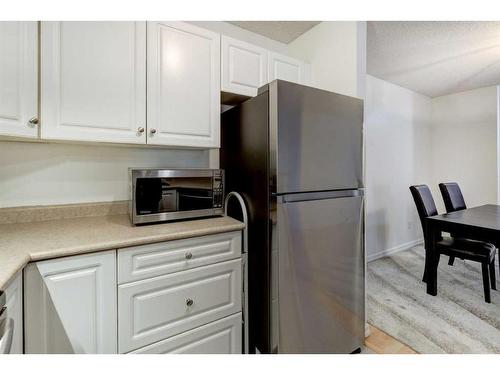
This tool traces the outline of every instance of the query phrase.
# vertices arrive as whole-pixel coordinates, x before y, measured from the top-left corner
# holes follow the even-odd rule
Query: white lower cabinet
[[[6,290],[8,313],[15,323],[12,353],[23,353],[23,302],[24,306],[24,353],[227,353],[242,353],[242,284],[241,231],[223,233],[133,247],[121,250],[114,250],[47,260],[28,264],[24,271],[24,300],[22,276],[15,278]]]
[[[191,238],[125,248],[118,251],[118,283],[121,284],[176,272],[233,259],[241,258],[241,232],[231,232]]]
[[[131,354],[242,354],[242,314],[238,313],[175,336],[155,343],[131,352]]]
[[[11,348],[9,354],[23,354],[23,296],[22,273],[20,271],[8,285],[5,290],[6,302],[6,317],[13,320],[13,334]]]
[[[125,353],[203,325],[236,313],[241,312],[241,259],[236,259],[153,278],[120,285],[118,291],[118,315],[119,353]]]
[[[109,251],[31,263],[25,268],[25,353],[117,353],[116,300],[117,283],[116,278],[116,251]]]

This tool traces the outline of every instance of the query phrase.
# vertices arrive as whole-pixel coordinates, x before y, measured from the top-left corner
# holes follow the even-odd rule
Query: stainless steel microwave
[[[149,168],[143,169],[129,168],[131,198],[130,203],[130,218],[133,224],[140,224],[219,215],[223,214],[224,208],[224,171],[219,169],[171,169]]]

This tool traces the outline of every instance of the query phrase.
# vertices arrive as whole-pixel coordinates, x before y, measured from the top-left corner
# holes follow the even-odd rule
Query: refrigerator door
[[[278,197],[277,207],[277,224],[273,234],[278,237],[272,257],[272,309],[271,340],[274,352],[283,353],[349,353],[361,347],[364,337],[365,310],[364,305],[364,273],[363,226],[363,197],[359,190],[343,192],[344,197],[333,197],[327,194],[322,198],[317,195],[298,194]]]
[[[284,81],[275,81],[269,84],[270,100],[270,167],[272,191],[280,193],[318,191],[362,188],[362,144],[363,100]]]

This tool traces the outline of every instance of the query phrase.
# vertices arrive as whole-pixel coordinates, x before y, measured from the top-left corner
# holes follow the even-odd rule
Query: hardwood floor
[[[371,351],[377,354],[419,354],[409,347],[375,327],[370,325],[370,334],[365,340],[365,346]]]

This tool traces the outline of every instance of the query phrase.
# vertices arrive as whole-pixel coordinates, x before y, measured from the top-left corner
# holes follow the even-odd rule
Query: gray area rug
[[[434,297],[426,294],[425,283],[421,282],[424,265],[424,250],[422,246],[417,247],[368,263],[367,280],[367,308],[368,322],[394,337],[420,353],[500,353],[500,291],[491,290],[492,303],[488,304],[484,300],[481,271],[481,267],[478,263],[456,259],[454,266],[447,266],[448,257],[442,255],[438,272],[438,295]],[[498,275],[498,259],[497,262],[497,286],[500,290],[500,282]]]

